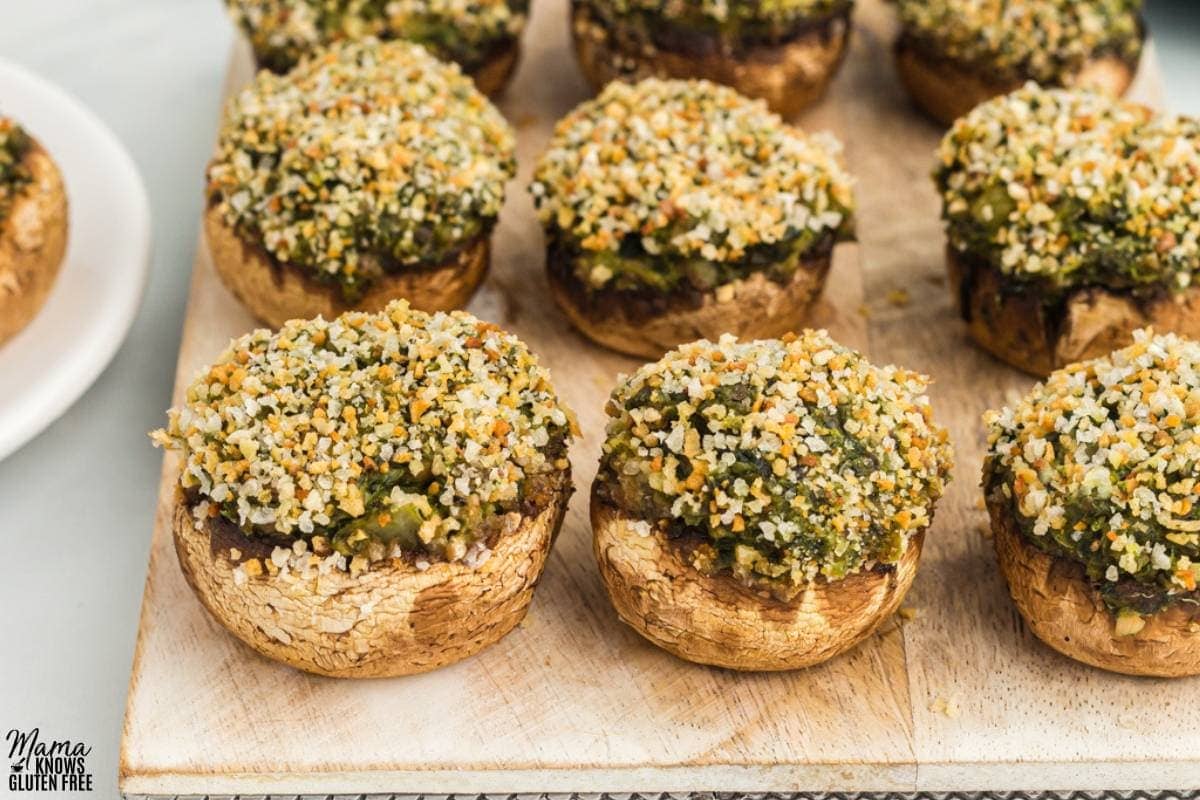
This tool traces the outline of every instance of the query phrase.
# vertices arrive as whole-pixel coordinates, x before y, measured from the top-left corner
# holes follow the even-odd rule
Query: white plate
[[[7,456],[54,421],[82,395],[108,364],[126,335],[141,302],[149,266],[150,244],[149,206],[142,180],[132,159],[113,133],[75,98],[19,66],[0,60],[0,115],[11,116],[46,148],[64,176],[68,198],[69,234],[66,257],[49,298],[34,320],[21,332],[0,347],[0,460]]]

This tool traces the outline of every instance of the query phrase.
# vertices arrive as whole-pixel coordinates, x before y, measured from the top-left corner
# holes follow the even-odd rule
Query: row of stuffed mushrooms
[[[579,428],[535,355],[517,338],[464,312],[423,313],[398,300],[379,312],[300,320],[240,337],[198,374],[153,440],[178,454],[179,471],[172,515],[175,549],[188,582],[211,615],[254,650],[300,669],[334,677],[381,677],[426,671],[469,657],[509,633],[524,618],[573,491],[569,450]],[[740,340],[731,335],[688,343],[618,379],[605,408],[608,420],[590,500],[593,552],[617,615],[653,643],[689,661],[743,670],[796,670],[834,657],[865,639],[898,608],[917,571],[922,545],[952,469],[947,431],[935,422],[922,374],[874,363],[817,330],[774,339]],[[989,444],[982,477],[998,561],[1017,607],[1035,634],[1061,652],[1094,666],[1132,674],[1174,676],[1200,673],[1200,522],[1194,502],[1200,455],[1200,343],[1141,331],[1128,348],[1057,371],[1014,406],[988,414]]]
[[[705,79],[728,85],[745,95],[764,99],[774,111],[791,116],[821,98],[847,53],[855,0],[701,0],[571,0],[571,36],[582,72],[597,91],[614,80],[637,81],[648,77]],[[1013,90],[1030,80],[1049,86],[1093,88],[1120,95],[1133,80],[1145,38],[1141,0],[1025,0],[1016,4],[972,0],[894,0],[900,27],[894,50],[899,76],[917,104],[936,119],[949,123],[983,100]],[[329,44],[365,38],[403,39],[423,44],[439,58],[458,63],[487,95],[502,91],[516,67],[529,0],[226,0],[232,16],[249,38],[260,66],[282,73]]]
[[[829,134],[808,134],[734,89],[708,81],[647,78],[637,83],[613,82],[560,120],[535,167],[529,189],[546,238],[546,279],[563,314],[586,336],[607,347],[646,359],[699,337],[774,337],[803,327],[823,290],[837,244],[854,236],[854,181],[840,161],[841,144]],[[256,316],[270,325],[353,309],[376,311],[400,296],[426,312],[463,307],[487,275],[493,231],[515,172],[515,132],[462,71],[411,42],[366,40],[334,44],[281,76],[265,70],[230,102],[208,175],[207,239],[218,275]],[[1131,343],[1133,331],[1149,325],[1187,335],[1197,333],[1193,272],[1200,253],[1200,130],[1196,122],[1085,89],[1053,89],[1030,83],[977,106],[954,123],[939,147],[933,178],[941,198],[952,290],[973,339],[1000,358],[1037,376]]]

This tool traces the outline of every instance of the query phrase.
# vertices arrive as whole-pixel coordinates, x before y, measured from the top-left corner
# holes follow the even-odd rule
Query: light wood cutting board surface
[[[859,244],[840,246],[816,323],[878,361],[893,361],[933,374],[936,417],[950,428],[957,451],[956,479],[940,507],[910,599],[915,619],[891,621],[856,650],[825,665],[792,674],[746,675],[687,664],[657,650],[619,623],[605,596],[591,555],[586,500],[603,433],[603,403],[618,375],[637,363],[603,351],[576,335],[553,306],[543,276],[543,244],[524,185],[555,120],[588,95],[568,48],[565,0],[535,0],[520,73],[499,105],[518,130],[520,166],[498,229],[493,272],[469,310],[522,336],[550,368],[562,397],[578,414],[584,434],[571,453],[578,489],[527,619],[514,633],[476,658],[428,675],[355,683],[308,676],[259,658],[209,619],[184,582],[171,549],[168,509],[177,464],[166,459],[122,746],[120,786],[128,794],[760,790],[860,790],[1181,787],[1200,783],[1200,682],[1122,678],[1077,665],[1040,646],[1021,625],[994,565],[978,488],[983,409],[1016,399],[1032,382],[971,348],[965,339],[943,278],[937,201],[928,176],[939,130],[912,112],[891,70],[892,14],[879,0],[860,0],[853,47],[828,99],[798,120],[805,129],[831,129],[847,144],[847,163],[857,177]],[[255,323],[218,282],[203,246],[197,255],[177,374],[176,392],[231,339]],[[1151,55],[1143,68],[1139,97],[1159,100],[1157,68]],[[239,47],[229,73],[230,91],[251,76],[250,55]]]

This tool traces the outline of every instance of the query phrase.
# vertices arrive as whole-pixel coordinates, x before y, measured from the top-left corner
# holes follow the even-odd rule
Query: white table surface
[[[126,343],[104,375],[63,418],[0,465],[0,540],[12,565],[0,580],[0,733],[39,726],[44,738],[80,739],[92,747],[88,765],[95,777],[94,798],[116,797],[117,752],[161,459],[144,434],[161,423],[170,394],[186,291],[201,210],[203,169],[213,138],[221,84],[233,34],[218,0],[0,0],[0,56],[22,63],[78,96],[109,124],[131,152],[145,178],[154,217],[154,261],[144,305]],[[1200,113],[1200,12],[1192,2],[1151,1],[1151,17],[1167,79],[1168,102],[1174,110]]]

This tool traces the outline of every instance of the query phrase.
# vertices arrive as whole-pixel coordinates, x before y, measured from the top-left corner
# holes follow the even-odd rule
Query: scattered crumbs
[[[869,319],[871,316],[871,312],[869,307],[865,304],[860,304],[857,309],[857,313],[865,319]]]
[[[235,562],[240,561],[242,554],[240,550],[236,548],[230,548],[229,554],[230,560],[235,561]]]
[[[952,719],[957,718],[960,714],[959,706],[955,700],[939,697],[929,707],[930,711]]]
[[[911,302],[910,294],[907,290],[902,288],[889,291],[887,296],[887,300],[892,306],[900,308],[907,307]]]
[[[905,621],[911,621],[916,619],[918,615],[918,610],[916,607],[908,606],[901,606],[896,613]]]

